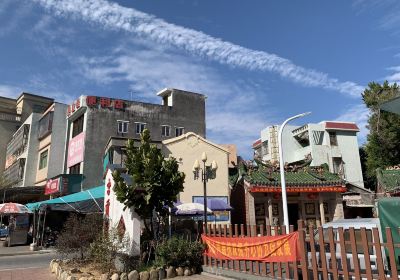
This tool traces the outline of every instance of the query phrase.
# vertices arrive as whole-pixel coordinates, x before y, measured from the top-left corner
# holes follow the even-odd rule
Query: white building
[[[357,133],[359,129],[355,123],[349,122],[341,122],[325,121],[317,124],[308,124],[301,126],[297,126],[289,125],[285,126],[282,136],[282,143],[284,151],[283,156],[285,163],[291,163],[300,162],[311,156],[311,166],[318,166],[325,163],[329,165],[329,171],[341,175],[343,179],[352,184],[360,187],[364,187],[361,167],[357,137]],[[279,126],[269,126],[261,131],[261,138],[253,143],[254,157],[273,163],[279,162],[278,137]]]

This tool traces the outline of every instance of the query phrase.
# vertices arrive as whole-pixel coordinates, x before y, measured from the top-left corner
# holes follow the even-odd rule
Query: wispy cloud
[[[201,32],[168,23],[163,20],[142,12],[103,0],[90,0],[86,1],[76,0],[35,0],[35,1],[59,16],[72,16],[94,24],[98,24],[105,28],[120,30],[137,34],[142,37],[146,38],[181,49],[197,57],[201,57],[234,67],[239,67],[251,70],[266,71],[276,73],[282,77],[308,87],[317,87],[341,92],[352,97],[359,97],[363,90],[362,86],[350,81],[342,82],[335,78],[330,77],[325,73],[299,66],[288,59],[267,52],[252,50],[208,35]]]
[[[363,104],[357,104],[350,107],[341,114],[336,120],[341,121],[346,121],[355,122],[358,126],[360,128],[360,132],[358,134],[359,143],[362,144],[366,142],[366,138],[369,132],[368,128],[367,127],[369,115],[369,111],[367,107]]]
[[[0,84],[0,96],[11,98],[16,98],[21,92],[21,88],[11,85],[4,84]]]
[[[134,42],[125,42],[117,47],[106,56],[90,57],[80,56],[71,62],[81,70],[84,77],[93,80],[97,83],[105,85],[128,81],[129,88],[134,92],[133,97],[138,100],[148,100],[152,102],[159,102],[159,98],[154,93],[166,86],[201,93],[207,95],[207,138],[217,143],[235,143],[244,157],[249,158],[251,154],[251,142],[257,138],[261,128],[266,125],[266,119],[272,119],[270,109],[268,114],[260,108],[268,104],[268,98],[265,94],[265,84],[261,85],[253,81],[228,80],[217,70],[202,64],[197,61],[159,47],[148,45],[135,39],[135,50],[124,45]],[[129,97],[128,88],[126,92],[116,93],[122,98]]]

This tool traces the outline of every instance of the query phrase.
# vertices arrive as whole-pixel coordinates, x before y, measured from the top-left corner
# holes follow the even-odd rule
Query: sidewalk
[[[50,273],[49,268],[45,267],[47,268],[24,268],[18,269],[0,270],[0,280],[28,280],[26,279],[33,280],[56,280],[56,279],[55,275]]]
[[[24,245],[22,246],[2,247],[0,247],[0,257],[10,256],[25,255],[41,254],[45,254],[50,253],[55,251],[51,249],[44,249],[36,251],[31,251],[29,245]]]

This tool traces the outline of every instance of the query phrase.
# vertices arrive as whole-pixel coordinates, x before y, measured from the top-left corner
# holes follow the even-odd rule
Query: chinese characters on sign
[[[81,100],[80,98],[75,101],[70,105],[68,106],[67,111],[67,115],[68,117],[72,115],[73,113],[81,107],[85,105],[81,103],[86,103],[86,106],[91,107],[96,107],[105,108],[116,109],[120,110],[125,108],[125,103],[123,100],[104,97],[88,96],[85,97],[87,98]]]
[[[290,234],[275,236],[253,237],[211,237],[202,235],[202,240],[208,246],[204,253],[208,256],[213,258],[229,260],[248,260],[266,262],[290,262],[298,260],[297,244],[298,242],[298,232],[294,232]]]
[[[45,195],[53,194],[54,193],[58,193],[60,190],[60,179],[62,178],[57,178],[55,179],[49,179],[46,184],[45,189]]]
[[[68,146],[68,148],[67,167],[70,167],[74,165],[83,161],[84,151],[84,144],[85,134],[86,133],[82,132],[70,140]]]

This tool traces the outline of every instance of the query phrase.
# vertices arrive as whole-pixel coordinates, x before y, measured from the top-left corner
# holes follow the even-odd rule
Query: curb
[[[26,255],[44,254],[47,254],[55,252],[54,250],[41,250],[39,251],[27,251],[23,252],[7,253],[0,253],[0,258],[3,257],[15,256]]]

